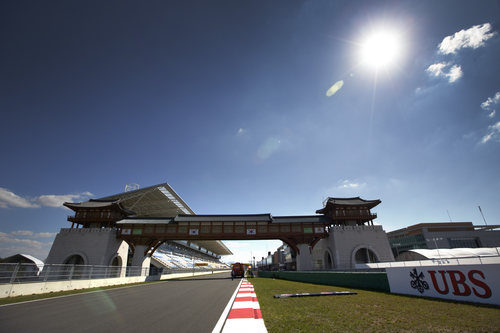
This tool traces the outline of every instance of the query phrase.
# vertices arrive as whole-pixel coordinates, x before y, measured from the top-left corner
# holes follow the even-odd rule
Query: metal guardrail
[[[188,269],[159,269],[155,267],[151,268],[143,268],[139,266],[126,266],[128,267],[112,266],[78,265],[46,264],[42,268],[34,264],[22,263],[0,263],[0,284],[27,283],[53,281],[82,280],[111,278],[141,276],[181,273],[201,272],[205,271],[210,272],[218,271],[223,269],[192,268]]]

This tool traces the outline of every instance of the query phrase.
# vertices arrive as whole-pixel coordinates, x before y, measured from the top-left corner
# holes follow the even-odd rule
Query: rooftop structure
[[[465,248],[495,247],[500,245],[500,231],[497,230],[500,226],[496,225],[484,226],[486,225],[477,226],[470,222],[428,222],[413,225],[387,233],[391,247],[395,256],[399,256],[400,252],[416,249],[442,249]]]
[[[382,202],[379,200],[364,200],[359,197],[345,198],[337,198],[329,197],[325,202],[324,207],[316,211],[317,214],[323,214],[331,218],[336,225],[364,225],[364,223],[369,222],[373,225],[373,220],[377,217],[376,213],[372,213],[370,210]]]
[[[355,263],[394,260],[385,233],[380,225],[374,226],[372,221],[378,216],[369,210],[380,204],[381,200],[364,200],[359,197],[349,198],[328,198],[316,215],[292,216],[274,216],[270,214],[208,215],[197,215],[167,183],[143,188],[80,203],[65,203],[65,206],[75,211],[75,215],[67,217],[72,224],[72,229],[62,229],[57,236],[47,260],[51,263],[71,263],[76,259],[85,264],[121,266],[131,265],[146,268],[150,266],[152,255],[167,241],[179,241],[196,250],[215,257],[232,253],[221,240],[249,240],[278,239],[283,241],[295,256],[295,266],[298,270],[352,268]]]
[[[75,211],[75,216],[68,216],[68,221],[73,222],[72,228],[79,225],[84,228],[117,228],[116,222],[130,217],[139,220],[143,218],[156,218],[160,217],[169,219],[181,214],[187,216],[196,214],[172,188],[168,183],[162,183],[157,185],[91,200],[79,203],[64,203],[65,206]],[[219,240],[196,241],[198,246],[218,255],[229,255],[233,253]]]

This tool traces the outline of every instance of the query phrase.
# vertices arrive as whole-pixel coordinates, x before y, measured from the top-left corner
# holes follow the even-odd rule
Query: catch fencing
[[[199,267],[188,269],[159,269],[155,267],[149,268],[145,268],[138,266],[129,266],[125,267],[117,266],[79,265],[47,264],[41,267],[34,264],[26,263],[0,263],[0,284],[10,284],[75,280],[81,280],[102,279],[126,277],[167,275],[179,273],[202,272],[211,273],[224,270],[224,269],[201,268]]]

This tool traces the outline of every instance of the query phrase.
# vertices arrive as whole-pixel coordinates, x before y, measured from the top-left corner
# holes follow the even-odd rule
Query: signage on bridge
[[[247,229],[247,235],[256,235],[257,231],[256,233],[256,229]]]

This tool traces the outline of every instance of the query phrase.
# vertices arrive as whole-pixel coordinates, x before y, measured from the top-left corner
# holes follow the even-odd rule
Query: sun
[[[376,70],[390,67],[396,64],[400,57],[402,52],[402,44],[397,33],[389,30],[380,30],[371,33],[361,44],[360,57],[363,64]]]

